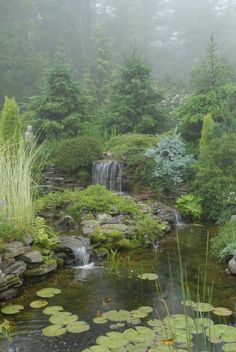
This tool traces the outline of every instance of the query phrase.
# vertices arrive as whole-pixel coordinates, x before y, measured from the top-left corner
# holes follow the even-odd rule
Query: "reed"
[[[0,214],[3,219],[17,226],[17,228],[24,231],[32,226],[34,217],[33,206],[33,202],[34,192],[37,186],[36,182],[40,167],[40,165],[36,165],[38,150],[33,144],[26,145],[22,138],[19,143],[12,145],[6,144],[1,146],[0,151]]]

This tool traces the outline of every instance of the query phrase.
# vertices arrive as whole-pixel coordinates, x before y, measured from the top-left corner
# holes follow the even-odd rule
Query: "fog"
[[[35,93],[39,86],[43,71],[50,62],[58,47],[62,47],[71,59],[79,79],[85,73],[89,61],[93,60],[99,45],[107,59],[112,65],[120,62],[125,51],[134,45],[140,50],[152,68],[154,78],[159,81],[168,80],[185,80],[191,69],[199,63],[204,56],[210,36],[214,33],[219,53],[235,66],[236,58],[236,44],[234,39],[236,30],[236,0],[230,0],[96,0],[0,0],[0,95],[9,94],[22,99]]]

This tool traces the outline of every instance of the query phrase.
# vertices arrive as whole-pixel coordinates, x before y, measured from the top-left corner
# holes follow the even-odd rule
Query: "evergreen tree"
[[[163,99],[162,93],[155,87],[151,77],[151,70],[142,58],[136,49],[130,51],[129,55],[125,57],[124,61],[117,73],[114,83],[111,87],[111,94],[109,100],[108,108],[107,112],[108,116],[108,125],[112,126],[116,125],[121,133],[135,132],[148,133],[155,133],[164,129],[167,121],[166,122],[163,109],[161,102]]]
[[[35,113],[36,117],[40,119],[42,123],[41,127],[51,129],[52,133],[57,133],[65,129],[65,134],[70,135],[74,135],[78,132],[79,124],[84,118],[84,97],[79,85],[76,81],[73,80],[73,70],[64,53],[58,51],[52,65],[48,70],[46,74],[46,83],[41,96],[33,97],[31,107]]]
[[[202,129],[201,134],[201,138],[199,143],[199,147],[200,155],[199,154],[200,160],[205,157],[207,149],[208,144],[209,144],[214,126],[214,121],[211,115],[209,114],[208,114],[204,116]]]
[[[15,99],[13,98],[11,99],[5,96],[5,100],[2,113],[1,115],[0,126],[0,130],[1,142],[6,143],[13,143],[19,141],[20,137],[22,133],[22,120],[19,112],[19,108]]]

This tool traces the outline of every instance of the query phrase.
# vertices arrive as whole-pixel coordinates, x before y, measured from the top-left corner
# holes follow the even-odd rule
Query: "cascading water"
[[[103,185],[110,190],[113,191],[121,193],[122,191],[122,162],[115,160],[103,160],[101,161],[97,161],[93,163],[92,180],[93,184],[99,184]]]
[[[91,254],[87,251],[85,246],[80,246],[73,250],[73,252],[75,259],[75,265],[78,266],[85,266],[89,265],[90,255]]]

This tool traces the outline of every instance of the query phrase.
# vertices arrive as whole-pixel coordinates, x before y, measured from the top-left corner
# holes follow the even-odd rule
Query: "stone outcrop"
[[[236,254],[235,252],[233,258],[229,261],[228,266],[228,268],[231,274],[236,275]]]
[[[45,260],[40,251],[33,248],[33,237],[29,234],[25,236],[22,242],[18,241],[13,241],[6,244],[4,253],[0,257],[0,301],[10,299],[16,296],[20,288],[28,278],[35,277],[44,276],[56,270],[58,265],[63,265],[68,263],[75,259],[74,253],[79,246],[85,246],[88,251],[90,246],[90,241],[81,237],[71,236],[63,236],[59,237],[59,245],[56,253],[51,252],[52,259]]]

